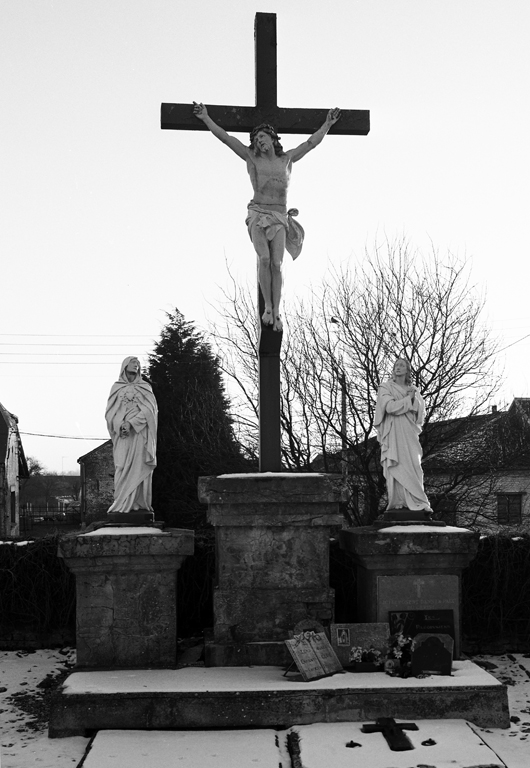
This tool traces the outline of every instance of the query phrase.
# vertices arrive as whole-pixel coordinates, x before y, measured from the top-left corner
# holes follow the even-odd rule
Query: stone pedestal
[[[477,553],[479,534],[466,529],[451,527],[432,527],[427,525],[407,526],[397,525],[379,529],[369,527],[351,528],[340,532],[341,547],[351,553],[357,565],[357,621],[362,622],[375,622],[388,621],[388,611],[452,609],[454,613],[456,658],[460,658],[461,646],[461,574]]]
[[[185,558],[194,552],[194,532],[189,530],[174,530],[162,531],[156,528],[111,528],[105,527],[86,534],[68,536],[62,539],[59,546],[59,554],[76,577],[77,611],[76,622],[77,654],[77,666],[95,668],[138,668],[175,666],[177,639],[176,610],[177,572]]]
[[[316,474],[261,473],[257,474],[204,477],[199,479],[199,499],[209,505],[208,518],[215,528],[216,542],[216,582],[214,592],[214,622],[213,637],[206,645],[206,663],[211,666],[254,665],[282,665],[290,660],[284,641],[298,622],[311,618],[328,625],[333,616],[334,592],[329,586],[329,547],[330,527],[342,524],[338,506],[341,499],[341,479],[335,476]]]

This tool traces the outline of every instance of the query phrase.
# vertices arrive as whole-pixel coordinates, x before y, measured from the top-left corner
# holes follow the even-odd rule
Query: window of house
[[[501,524],[522,524],[522,493],[507,493],[505,494],[497,494],[497,521]]]
[[[14,524],[16,523],[16,492],[11,490],[10,505],[11,519],[11,523]]]

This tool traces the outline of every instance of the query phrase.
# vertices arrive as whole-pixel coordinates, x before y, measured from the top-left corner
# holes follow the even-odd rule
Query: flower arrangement
[[[371,663],[378,667],[382,666],[384,662],[384,657],[381,651],[372,647],[365,649],[361,647],[352,647],[349,656],[349,661],[353,663]]]
[[[390,636],[387,654],[387,659],[385,662],[385,672],[393,676],[408,677],[410,672],[412,653],[414,646],[414,642],[412,638],[403,634],[401,631]]]

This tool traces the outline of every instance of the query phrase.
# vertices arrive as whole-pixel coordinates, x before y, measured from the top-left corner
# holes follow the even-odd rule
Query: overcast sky
[[[25,451],[56,472],[77,470],[77,458],[101,442],[35,436],[27,433],[106,438],[104,413],[109,390],[124,356],[136,353],[144,362],[170,311],[177,307],[197,326],[204,329],[227,283],[226,261],[239,281],[255,280],[254,254],[243,222],[251,189],[244,164],[209,133],[160,131],[160,103],[202,101],[207,104],[254,104],[254,18],[256,11],[277,13],[278,49],[278,99],[280,106],[370,109],[372,129],[367,137],[331,136],[294,168],[289,204],[298,207],[307,238],[301,258],[286,266],[286,295],[301,294],[330,267],[361,260],[366,245],[385,237],[406,236],[414,247],[429,250],[431,240],[442,255],[450,252],[470,260],[472,280],[486,296],[488,321],[505,346],[518,342],[498,356],[507,378],[497,404],[530,395],[528,365],[530,324],[528,308],[530,247],[527,226],[530,197],[530,2],[521,0],[271,0],[267,3],[172,0],[5,0],[0,6],[0,127],[2,296],[0,303],[0,402],[19,417]],[[284,147],[293,147],[306,137],[284,136]]]

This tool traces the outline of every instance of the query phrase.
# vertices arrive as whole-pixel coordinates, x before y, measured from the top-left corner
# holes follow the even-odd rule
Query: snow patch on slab
[[[389,532],[394,533],[438,533],[442,534],[449,533],[455,533],[470,532],[469,529],[452,526],[441,526],[419,525],[395,525],[379,529],[379,532],[385,533]]]
[[[246,479],[258,478],[258,479],[279,477],[280,478],[285,477],[296,478],[319,477],[323,476],[323,473],[312,473],[274,472],[259,472],[255,473],[234,473],[218,475],[217,477],[225,479],[227,478]]]
[[[74,672],[65,682],[63,690],[65,694],[81,694],[90,693],[107,694],[120,693],[189,692],[194,693],[213,692],[313,690],[368,689],[392,689],[457,688],[471,686],[501,686],[500,682],[484,670],[469,661],[454,661],[452,676],[430,676],[420,679],[391,677],[382,672],[368,673],[339,673],[332,676],[308,682],[299,682],[283,677],[283,669],[279,667],[192,667],[175,670],[129,670]]]
[[[130,731],[126,730],[98,731],[83,768],[173,768],[177,766],[184,768],[251,768],[290,768],[289,764],[282,761],[279,748],[276,744],[276,731],[267,730],[225,731]]]
[[[157,528],[147,527],[113,527],[108,527],[103,527],[87,533],[80,534],[80,536],[86,537],[90,536],[113,535],[151,535],[155,536],[164,535],[170,535]]]
[[[341,723],[298,726],[290,729],[299,733],[301,761],[304,768],[322,768],[327,765],[336,768],[351,768],[356,765],[366,768],[410,768],[414,766],[423,766],[431,768],[475,768],[482,766],[505,768],[504,764],[497,756],[469,726],[464,720],[414,720],[419,729],[405,731],[413,746],[413,750],[400,752],[392,751],[382,733],[362,733],[362,723]],[[428,746],[421,743],[430,739],[436,744]],[[345,747],[352,741],[362,746],[356,747]]]

